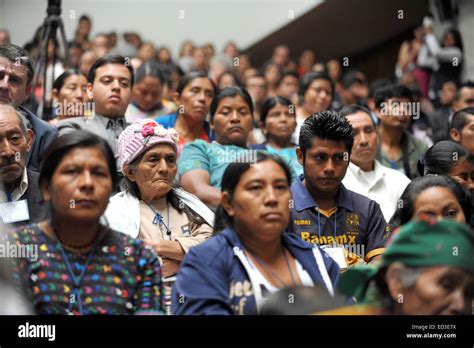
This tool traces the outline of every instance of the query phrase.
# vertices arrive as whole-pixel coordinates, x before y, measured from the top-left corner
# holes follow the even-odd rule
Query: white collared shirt
[[[18,186],[13,190],[11,198],[12,201],[18,201],[25,193],[28,187],[28,180],[26,166],[23,171],[22,178],[19,186]],[[0,191],[0,203],[4,203],[8,202],[8,200],[6,192],[2,191]]]
[[[385,219],[388,222],[396,210],[398,201],[407,186],[411,180],[403,174],[393,169],[384,166],[374,159],[374,170],[369,172],[365,172],[360,168],[351,162],[344,178],[342,182],[346,188],[376,201],[380,206]]]

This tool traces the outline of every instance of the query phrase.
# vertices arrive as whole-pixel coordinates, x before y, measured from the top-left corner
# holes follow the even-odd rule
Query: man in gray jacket
[[[90,117],[76,117],[63,120],[57,123],[60,136],[75,130],[80,129],[87,130],[98,135],[107,140],[115,154],[118,162],[117,147],[117,139],[126,126],[124,115],[130,101],[134,77],[133,70],[126,57],[118,55],[113,55],[100,58],[94,63],[90,70],[88,77],[88,91],[89,97],[93,99],[95,111],[95,114]]]
[[[29,110],[21,106],[28,98],[31,93],[32,87],[31,83],[34,75],[33,63],[28,55],[27,51],[20,47],[12,44],[0,46],[0,104],[12,106],[21,112],[25,116],[28,121],[28,128],[33,130],[32,146],[28,153],[26,162],[29,170],[38,171],[40,168],[41,156],[56,137],[58,133],[57,129],[41,119]]]
[[[0,188],[0,217],[4,223],[17,225],[42,221],[49,217],[49,210],[42,198],[38,182],[39,178],[39,174],[31,170],[26,167],[27,153],[31,150],[33,137],[33,131],[26,127],[27,122],[24,116],[11,106],[5,105],[0,105],[0,181],[3,185]]]

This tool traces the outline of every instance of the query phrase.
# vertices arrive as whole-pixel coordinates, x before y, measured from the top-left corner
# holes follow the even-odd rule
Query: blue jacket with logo
[[[175,315],[215,315],[258,314],[257,305],[261,296],[261,290],[256,286],[252,286],[252,277],[247,270],[249,266],[243,253],[244,247],[238,236],[234,230],[227,228],[209,240],[190,249],[182,263],[175,283],[172,290],[172,310]],[[284,232],[282,236],[283,244],[308,273],[315,285],[320,285],[328,289],[329,293],[332,293],[339,275],[339,266],[315,245],[302,241],[297,235]]]
[[[385,245],[391,231],[383,216],[382,212],[378,203],[364,196],[351,191],[340,184],[336,199],[337,209],[328,216],[322,212],[318,214],[317,204],[303,182],[304,176],[302,175],[292,184],[291,189],[294,204],[290,212],[290,221],[287,231],[296,234],[304,241],[318,245],[331,245],[335,243],[339,245],[344,245],[347,251],[368,262],[372,257],[383,254]]]

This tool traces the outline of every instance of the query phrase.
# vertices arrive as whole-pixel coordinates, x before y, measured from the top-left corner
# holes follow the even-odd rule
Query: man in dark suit
[[[5,105],[0,105],[0,182],[3,184],[0,190],[0,215],[4,223],[8,223],[19,224],[37,222],[48,218],[48,206],[43,202],[38,182],[39,174],[31,170],[26,168],[27,152],[31,149],[33,140],[33,131],[26,126],[27,122],[26,118],[17,110],[11,106]]]
[[[0,104],[5,104],[13,106],[22,112],[28,121],[28,128],[33,129],[31,150],[27,155],[26,161],[28,168],[34,171],[39,171],[41,159],[41,154],[43,154],[51,143],[57,136],[58,132],[56,128],[50,125],[25,108],[21,106],[30,95],[32,88],[31,84],[34,73],[32,62],[28,55],[27,51],[22,48],[11,44],[0,46]]]

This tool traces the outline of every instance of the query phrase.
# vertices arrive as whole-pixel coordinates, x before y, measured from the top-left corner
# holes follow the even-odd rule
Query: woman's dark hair
[[[199,225],[205,223],[204,219],[185,204],[182,204],[181,200],[176,196],[172,189],[167,193],[166,198],[167,200],[175,210],[177,210],[180,214],[184,212],[187,216],[190,221]],[[130,192],[129,193],[133,196],[141,200],[141,194],[138,186],[136,182],[132,182],[127,176],[124,176],[121,181],[120,186],[121,190]],[[146,151],[130,163],[128,165],[131,169],[135,169],[141,161],[145,155],[147,151]]]
[[[277,105],[281,105],[285,106],[289,108],[292,104],[289,100],[283,97],[279,96],[274,96],[268,98],[263,101],[261,108],[260,115],[260,119],[263,124],[264,124],[267,116],[270,110]],[[296,117],[294,113],[295,112],[291,113],[289,114],[291,114],[295,117]]]
[[[107,141],[101,137],[95,134],[85,130],[78,130],[66,134],[56,138],[48,148],[46,152],[42,158],[42,162],[40,172],[40,184],[45,183],[49,186],[55,171],[65,156],[72,151],[79,148],[89,148],[98,147],[101,151],[106,159],[108,167],[112,180],[112,188],[115,188],[118,180],[116,162],[114,154]]]
[[[79,19],[79,23],[84,21],[89,23],[89,25],[92,25],[90,17],[86,15],[81,15],[81,17]],[[89,41],[89,37],[90,33],[89,33],[83,37],[88,41]],[[75,32],[77,36],[79,30],[79,26],[78,26]]]
[[[70,49],[75,48],[80,49],[81,53],[81,55],[84,51],[84,49],[83,49],[81,44],[79,42],[75,41],[72,41],[68,43],[68,50],[72,50]]]
[[[127,191],[135,197],[141,200],[141,196],[139,188],[137,184],[129,179],[126,175],[124,175],[120,182],[120,190],[123,191]],[[135,159],[127,165],[132,170],[136,169],[136,168],[143,158],[147,151],[145,151]]]
[[[448,175],[452,168],[463,160],[467,158],[469,161],[474,162],[474,156],[470,155],[469,151],[459,144],[450,140],[443,141],[440,141],[431,146],[426,152],[424,156],[417,163],[419,175],[423,176],[429,174]]]
[[[211,83],[213,87],[214,97],[217,93],[217,88],[215,84],[211,78],[209,78],[209,77],[205,71],[197,71],[195,72],[191,72],[183,76],[183,77],[179,82],[176,91],[180,96],[184,89],[184,88],[195,79],[198,78],[204,78],[208,79]]]
[[[57,78],[56,79],[53,84],[53,89],[55,89],[59,92],[63,86],[65,82],[66,79],[71,76],[79,75],[85,77],[87,81],[87,77],[77,69],[69,69],[65,71]]]
[[[234,86],[241,87],[242,87],[242,84],[240,80],[236,74],[234,72],[230,71],[226,71],[220,75],[217,81],[217,87],[220,91],[219,86],[223,77],[227,75],[231,75],[234,80]]]
[[[265,75],[268,69],[273,66],[277,68],[279,76],[277,82],[279,81],[282,74],[282,70],[279,64],[276,63],[272,61],[268,61],[262,66],[261,71],[263,75]]]
[[[161,84],[165,84],[165,76],[163,72],[162,66],[157,62],[154,60],[147,60],[138,68],[135,74],[135,83],[137,83],[144,79],[145,77],[149,76],[153,77],[158,78]]]
[[[459,31],[459,30],[451,28],[452,29],[449,29],[444,33],[442,41],[444,41],[444,38],[450,33],[452,34],[455,42],[454,46],[458,48],[463,52],[463,44],[460,32]],[[444,43],[442,42],[441,42],[442,44]]]
[[[289,71],[284,71],[281,75],[281,76],[278,81],[276,85],[277,87],[280,86],[283,81],[287,76],[291,76],[297,79],[299,83],[299,76],[297,72],[298,71],[291,70]]]
[[[213,98],[210,108],[211,124],[213,121],[213,119],[218,107],[220,102],[225,98],[230,97],[234,97],[238,96],[242,97],[247,104],[250,110],[250,112],[253,116],[254,109],[252,99],[250,95],[246,89],[235,86],[227,87],[221,90],[218,95]]]
[[[405,98],[412,102],[413,100],[413,96],[411,90],[407,87],[401,84],[387,84],[389,85],[384,85],[375,90],[374,95],[374,100],[376,109],[383,109],[383,103],[392,98]]]
[[[313,71],[305,74],[300,80],[298,94],[302,102],[304,95],[310,86],[313,82],[314,81],[320,79],[325,80],[329,82],[331,87],[331,98],[334,98],[334,84],[327,73],[325,72]]]
[[[87,21],[87,22],[91,23],[91,21],[90,17],[84,14],[85,15],[81,15],[80,19],[79,17],[79,22],[83,21]]]
[[[384,86],[391,85],[393,82],[391,80],[385,79],[376,79],[371,82],[369,88],[369,94],[368,98],[371,99],[373,99],[375,95],[375,91],[380,88]]]
[[[344,142],[348,153],[350,154],[354,143],[353,129],[349,121],[344,117],[340,116],[340,114],[334,111],[324,111],[322,112],[314,113],[305,120],[300,129],[299,144],[304,157],[307,150],[313,146],[313,142],[316,137],[322,140],[340,141]]]
[[[266,153],[267,152],[256,151],[256,161],[239,161],[230,163],[223,174],[221,188],[221,192],[226,192],[229,196],[230,200],[232,200],[236,189],[239,182],[244,173],[254,164],[266,161],[271,160],[278,164],[284,172],[289,186],[291,183],[291,174],[289,169],[283,159],[275,155]],[[234,227],[233,218],[228,215],[221,203],[216,209],[213,234],[216,234],[227,227]]]
[[[460,184],[450,177],[443,175],[427,175],[427,176],[415,178],[406,188],[399,200],[397,209],[389,222],[390,226],[394,229],[407,223],[413,218],[415,201],[419,194],[432,187],[441,187],[449,189],[457,199],[464,213],[466,219],[466,223],[470,223],[471,209],[470,195]]]
[[[451,129],[455,129],[460,133],[461,133],[463,128],[467,125],[469,120],[469,116],[473,116],[474,114],[474,107],[468,107],[457,111],[453,114],[450,117],[449,124],[449,128]]]
[[[48,59],[52,59],[54,62],[61,61],[59,49],[59,42],[57,38],[50,37],[48,40],[48,46],[51,42],[52,43],[54,48],[53,55],[52,57],[49,57],[49,52],[48,55]]]
[[[347,90],[351,88],[354,84],[365,85],[368,87],[368,82],[366,76],[366,74],[360,70],[351,70],[343,74],[341,81],[343,89]]]
[[[184,74],[182,70],[179,66],[174,63],[170,62],[172,63],[157,63],[159,64],[159,68],[161,72],[164,79],[163,84],[167,85],[171,89],[173,85],[172,76],[173,74],[177,74],[180,80],[184,75]]]

